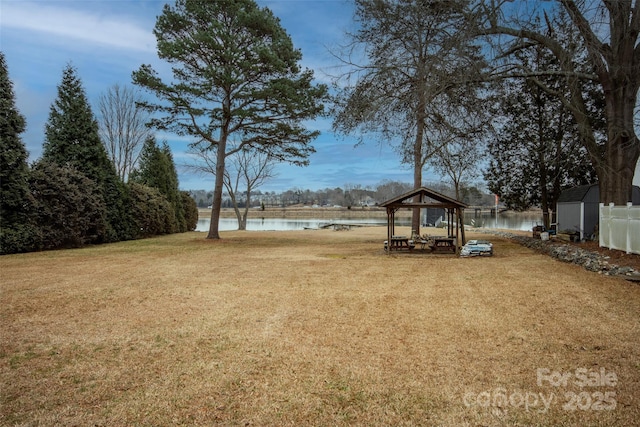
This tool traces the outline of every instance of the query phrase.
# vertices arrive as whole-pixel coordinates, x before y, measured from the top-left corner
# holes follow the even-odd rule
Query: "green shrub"
[[[181,200],[184,211],[185,220],[186,224],[186,231],[194,231],[197,226],[199,215],[198,207],[195,201],[188,192],[182,190],[181,195]]]
[[[40,249],[43,245],[43,236],[40,228],[30,223],[19,224],[11,227],[4,227],[0,228],[0,254],[6,254],[28,252],[34,251]]]
[[[128,184],[130,198],[132,219],[138,238],[147,237],[155,235],[174,233],[177,228],[174,209],[165,196],[161,194],[159,190],[134,182]]]

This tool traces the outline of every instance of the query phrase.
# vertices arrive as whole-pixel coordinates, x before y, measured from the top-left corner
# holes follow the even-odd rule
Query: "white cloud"
[[[63,7],[56,3],[3,1],[0,17],[0,23],[4,30],[11,29],[25,32],[29,34],[38,33],[51,37],[67,39],[72,42],[113,48],[137,51],[155,51],[155,39],[150,28],[143,28],[136,23],[127,19],[110,16],[104,17],[99,14]]]

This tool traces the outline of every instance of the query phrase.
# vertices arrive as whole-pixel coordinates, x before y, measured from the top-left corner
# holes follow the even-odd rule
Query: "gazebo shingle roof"
[[[434,207],[451,208],[461,208],[463,209],[469,207],[466,204],[425,187],[420,187],[391,199],[380,204],[381,207],[392,208]],[[434,200],[439,203],[424,201],[425,197]],[[420,196],[421,201],[417,202],[413,201],[416,196]]]

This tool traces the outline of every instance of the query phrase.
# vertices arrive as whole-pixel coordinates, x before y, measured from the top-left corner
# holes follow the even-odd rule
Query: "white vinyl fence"
[[[613,249],[622,250],[628,253],[640,254],[640,206],[632,206],[630,202],[625,206],[615,206],[613,203],[606,207],[602,202],[599,207],[599,246]]]

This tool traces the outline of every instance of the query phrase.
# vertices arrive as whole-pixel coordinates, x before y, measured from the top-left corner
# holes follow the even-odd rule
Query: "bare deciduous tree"
[[[524,47],[535,45],[542,46],[554,55],[561,66],[560,71],[551,72],[565,76],[569,90],[569,97],[557,91],[558,99],[569,109],[575,118],[582,141],[588,152],[599,179],[601,202],[608,203],[624,204],[631,199],[633,174],[640,155],[640,143],[634,127],[634,110],[637,106],[640,83],[640,0],[595,0],[589,1],[557,0],[556,5],[566,12],[569,22],[578,34],[587,53],[588,71],[577,67],[575,53],[576,44],[559,39],[556,32],[543,32],[534,26],[534,16],[542,16],[549,22],[548,15],[556,12],[549,3],[499,0],[482,0],[477,2],[477,10],[484,20],[479,33],[497,37],[498,57],[507,58]],[[594,81],[601,87],[605,100],[605,112],[607,127],[607,139],[603,148],[598,142],[588,109],[587,91],[584,86],[584,81]],[[530,8],[534,5],[542,8],[536,11]]]
[[[139,91],[129,86],[121,86],[117,84],[111,87],[99,99],[100,123],[100,136],[109,156],[115,167],[118,175],[123,182],[127,180],[129,174],[135,167],[145,140],[152,134],[150,129],[146,126],[150,119],[150,114],[145,110],[138,108],[137,103],[142,100],[139,95]]]
[[[265,153],[246,147],[227,156],[224,174],[223,183],[230,197],[238,222],[238,230],[245,230],[249,209],[251,205],[251,194],[269,179],[275,176],[275,161],[272,157]],[[194,162],[186,166],[201,173],[216,175],[216,162],[217,156],[214,150],[208,150],[197,144],[190,148],[189,153],[194,156]],[[239,199],[244,195],[244,201]],[[241,211],[241,201],[244,206]]]
[[[465,3],[457,1],[400,1],[356,0],[356,18],[361,28],[351,36],[351,50],[339,56],[351,70],[338,78],[338,83],[347,85],[335,112],[334,128],[345,133],[378,134],[384,142],[400,141],[396,146],[404,162],[413,166],[414,188],[422,186],[422,171],[427,160],[434,155],[442,144],[440,133],[450,127],[446,112],[476,93],[470,82],[480,80],[475,76],[484,68],[478,47],[470,44],[465,31]],[[412,220],[412,228],[418,231],[420,226],[420,211],[415,209]],[[350,54],[364,52],[365,60],[352,60]]]

